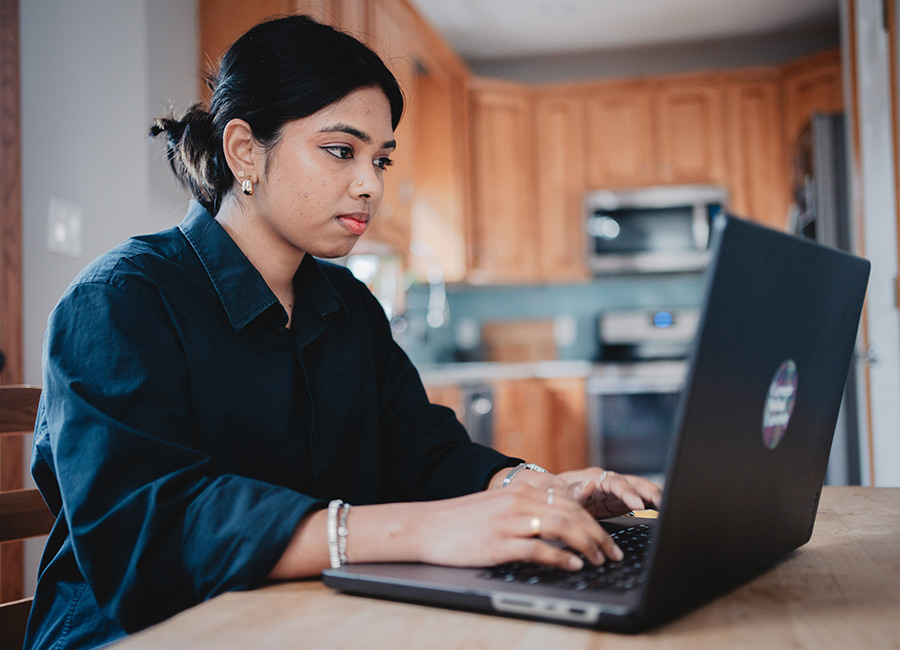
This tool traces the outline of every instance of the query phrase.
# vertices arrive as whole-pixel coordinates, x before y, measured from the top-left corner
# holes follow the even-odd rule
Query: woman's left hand
[[[568,496],[582,505],[594,518],[599,519],[622,515],[634,510],[651,509],[659,509],[663,492],[659,486],[642,477],[620,474],[597,467],[590,467],[585,469],[563,472],[558,474],[523,471],[516,475],[513,482],[523,482],[542,489],[564,490]],[[493,487],[498,488],[508,469],[497,473],[492,482]]]
[[[662,491],[658,485],[642,477],[631,475],[625,475],[595,467],[565,472],[556,475],[569,486],[570,495],[597,519],[623,515],[633,510],[658,509],[661,503]]]

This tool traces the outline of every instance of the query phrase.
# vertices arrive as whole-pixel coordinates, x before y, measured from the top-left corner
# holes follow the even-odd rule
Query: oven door
[[[662,483],[674,430],[676,412],[687,369],[687,361],[640,361],[642,362],[598,364],[587,382],[591,463],[617,472],[641,475]]]

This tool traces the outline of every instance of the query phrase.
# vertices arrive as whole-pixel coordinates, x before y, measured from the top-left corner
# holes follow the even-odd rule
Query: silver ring
[[[540,536],[541,525],[541,521],[540,517],[535,516],[530,518],[529,524],[530,528],[530,532],[531,536],[536,537]]]
[[[547,505],[550,506],[553,504],[554,498],[554,493],[553,488],[548,488],[547,491]]]
[[[604,470],[601,475],[600,479],[599,480],[599,487],[602,487],[603,483],[607,477],[608,475],[608,471]]]

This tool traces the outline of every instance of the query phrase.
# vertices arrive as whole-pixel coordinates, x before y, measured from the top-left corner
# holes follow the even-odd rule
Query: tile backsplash
[[[447,316],[443,325],[434,329],[426,323],[429,289],[427,285],[412,285],[406,296],[406,312],[396,334],[397,339],[417,365],[484,360],[485,352],[481,336],[481,327],[486,323],[517,321],[553,321],[553,334],[556,344],[556,358],[563,360],[595,360],[598,354],[596,332],[598,316],[607,311],[630,309],[684,308],[698,306],[702,301],[703,273],[680,274],[664,274],[608,276],[583,283],[532,285],[452,285],[446,286]]]

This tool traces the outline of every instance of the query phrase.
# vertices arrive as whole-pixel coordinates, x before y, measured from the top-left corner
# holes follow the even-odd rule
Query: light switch
[[[83,208],[78,204],[51,197],[48,208],[47,237],[47,249],[52,252],[74,257],[80,257],[82,253],[82,240]]]

